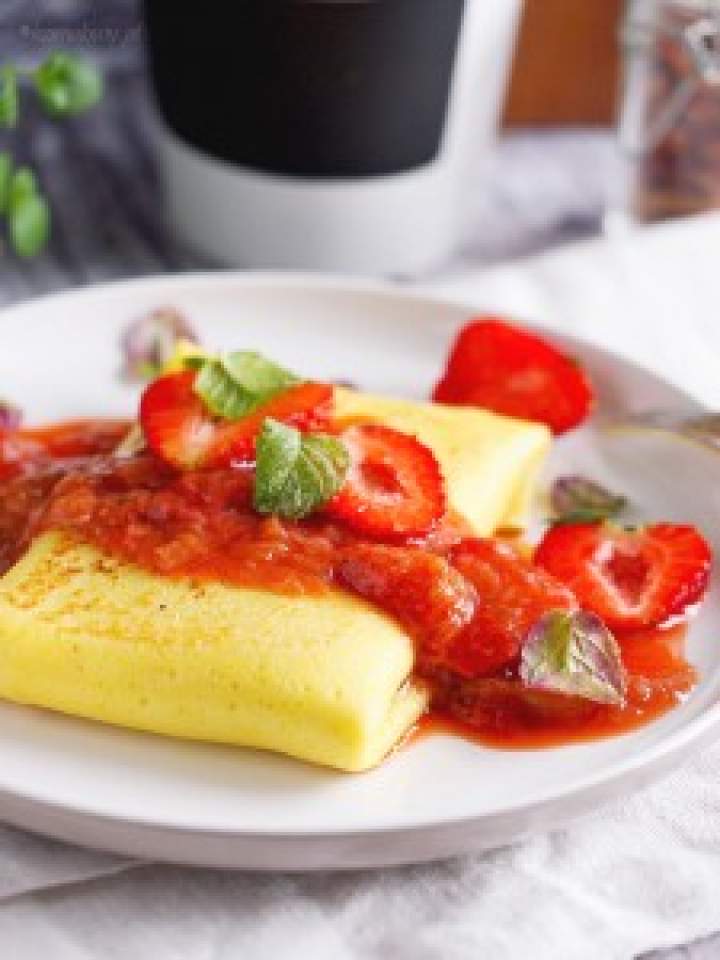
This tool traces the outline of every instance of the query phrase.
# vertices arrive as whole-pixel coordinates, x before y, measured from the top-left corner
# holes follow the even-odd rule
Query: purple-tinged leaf
[[[529,632],[524,642],[521,655],[520,678],[529,687],[574,696],[604,704],[619,706],[624,704],[626,689],[626,677],[619,646],[614,636],[597,615],[583,611],[553,611],[544,615]]]
[[[554,523],[589,523],[609,519],[618,515],[627,505],[627,498],[612,493],[597,483],[581,475],[570,475],[557,478],[553,485],[550,498],[553,510],[556,515]]]
[[[0,430],[16,430],[20,425],[22,421],[22,411],[16,406],[7,401],[0,399]]]
[[[123,374],[126,379],[133,381],[148,381],[159,375],[175,353],[178,342],[182,340],[194,343],[199,343],[197,336],[184,316],[176,309],[169,307],[162,307],[135,321],[125,330],[122,339],[123,361]]]

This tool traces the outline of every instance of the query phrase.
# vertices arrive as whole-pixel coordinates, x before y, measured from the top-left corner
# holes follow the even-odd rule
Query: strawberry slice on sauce
[[[432,451],[415,437],[379,424],[362,424],[345,429],[340,436],[350,455],[350,465],[343,488],[324,508],[329,515],[344,522],[357,531],[375,537],[421,537],[429,532],[446,511],[447,504],[444,480],[438,463]]]
[[[577,609],[578,603],[572,591],[549,573],[534,564],[511,544],[498,539],[465,539],[452,549],[450,560],[454,567],[474,587],[477,597],[474,616],[447,652],[444,667],[465,678],[486,676],[512,665],[517,661],[524,638],[533,625],[549,611]]]
[[[590,413],[594,400],[592,387],[581,366],[541,337],[494,317],[484,317],[470,322],[459,334],[451,351],[445,374],[435,388],[432,399],[438,403],[478,406],[503,414],[546,424],[557,435],[580,424]]]
[[[193,389],[196,372],[189,370],[160,377],[148,386],[142,396],[140,407],[140,422],[149,447],[157,455],[170,464],[181,468],[222,467],[237,462],[253,460],[255,441],[266,418],[272,418],[305,431],[320,430],[328,426],[332,415],[334,388],[328,384],[309,382],[296,385],[274,396],[247,416],[234,421],[214,419]]]
[[[534,561],[573,590],[581,605],[599,615],[609,627],[620,630],[659,626],[681,616],[693,605],[701,600],[707,588],[712,560],[710,546],[693,526],[660,522],[631,532],[605,523],[575,525],[557,525],[548,531],[536,551]]]

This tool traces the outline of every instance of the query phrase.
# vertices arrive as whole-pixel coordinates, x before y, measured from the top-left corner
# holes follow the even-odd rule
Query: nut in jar
[[[630,7],[625,29],[626,59],[625,93],[620,123],[620,143],[630,163],[629,195],[626,202],[632,217],[647,222],[688,215],[720,207],[720,0],[636,0]]]

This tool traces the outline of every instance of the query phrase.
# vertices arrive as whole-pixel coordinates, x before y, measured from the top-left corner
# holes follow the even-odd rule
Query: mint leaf
[[[598,616],[584,611],[553,611],[543,616],[528,633],[522,648],[520,670],[521,680],[529,687],[583,698],[605,704],[620,706],[624,703],[626,679],[619,646],[613,635]]]
[[[226,355],[221,361],[227,371],[237,383],[241,385],[250,392],[258,394],[273,394],[286,389],[290,386],[299,382],[299,378],[289,371],[277,364],[268,360],[260,354],[252,351],[238,351]]]
[[[17,406],[0,397],[0,431],[9,431],[17,429],[20,425],[22,421],[22,411]]]
[[[5,214],[9,204],[10,190],[13,168],[13,163],[11,155],[6,151],[0,151],[0,215]]]
[[[7,205],[10,210],[16,205],[28,198],[38,194],[38,187],[36,177],[29,167],[23,166],[18,168],[11,176],[9,184]]]
[[[17,123],[19,108],[19,102],[17,72],[13,66],[8,65],[0,68],[0,127],[14,128]]]
[[[256,468],[254,506],[259,513],[276,515],[290,519],[298,519],[308,515],[331,499],[342,486],[350,463],[348,451],[340,440],[332,436],[320,434],[303,435],[297,429],[267,418],[256,444]]]
[[[161,307],[141,316],[127,327],[122,335],[121,344],[123,355],[123,374],[126,379],[132,381],[144,381],[159,376],[178,353],[178,344],[198,344],[198,337],[183,314],[171,307]]]
[[[203,362],[195,381],[194,389],[204,402],[208,410],[216,416],[231,420],[238,419],[257,409],[275,395],[300,382],[295,375],[257,353],[248,351],[240,351]]]
[[[11,244],[17,255],[24,258],[29,258],[38,254],[46,245],[50,230],[50,214],[49,207],[45,199],[38,194],[23,195],[18,199],[14,199],[11,193],[11,202],[9,212],[9,231]]]
[[[551,503],[556,516],[552,522],[561,524],[588,523],[610,519],[618,515],[627,505],[627,498],[614,494],[595,482],[580,475],[570,475],[558,478],[553,485],[551,493]]]
[[[34,84],[39,99],[46,112],[55,118],[62,118],[76,115],[92,107],[101,99],[103,92],[103,80],[98,70],[89,62],[71,54],[62,52],[54,52],[38,67],[34,74]]]

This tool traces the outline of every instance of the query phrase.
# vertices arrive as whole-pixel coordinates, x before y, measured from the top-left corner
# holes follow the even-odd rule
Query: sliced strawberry
[[[184,371],[160,377],[148,386],[142,396],[140,407],[140,421],[149,446],[159,456],[170,464],[184,468],[226,466],[234,462],[253,459],[255,440],[266,418],[273,418],[306,431],[321,429],[329,424],[332,412],[334,390],[331,385],[318,383],[302,383],[278,394],[247,416],[235,421],[221,421],[213,418],[193,388],[196,371]]]
[[[147,443],[154,452],[168,463],[187,468],[199,466],[207,460],[215,434],[215,425],[207,413],[202,401],[192,390],[196,372],[189,370],[161,377],[152,382],[143,393],[140,405],[140,421]]]
[[[454,548],[450,558],[453,565],[474,587],[478,597],[474,617],[448,652],[446,666],[455,673],[468,678],[485,676],[516,663],[525,635],[542,615],[552,610],[577,608],[577,602],[572,592],[547,572],[537,567],[510,544],[499,540],[485,539],[466,539]]]
[[[351,464],[344,486],[325,508],[329,514],[361,532],[378,537],[419,537],[428,533],[445,512],[447,506],[444,482],[440,468],[432,451],[415,437],[378,424],[363,424],[350,427],[340,435],[350,454]]]
[[[609,627],[622,630],[661,625],[680,616],[692,605],[699,601],[707,588],[712,558],[708,544],[693,526],[659,523],[634,531],[627,531],[609,524],[557,525],[548,531],[536,551],[535,561],[571,588],[582,605],[598,614]]]
[[[460,332],[452,349],[444,376],[434,389],[433,400],[439,403],[480,406],[499,413],[544,423],[558,435],[578,425],[589,415],[593,402],[593,392],[589,380],[581,367],[539,336],[511,325],[498,318],[488,317],[474,320]]]
[[[334,405],[334,386],[316,382],[305,382],[289,388],[275,396],[252,413],[238,421],[216,423],[216,433],[208,464],[217,468],[238,460],[254,458],[255,441],[266,418],[272,418],[304,432],[314,432],[326,430],[331,424]]]

